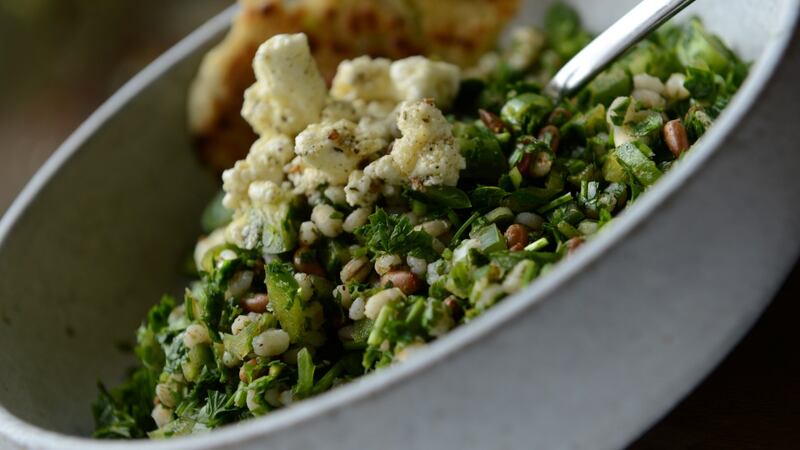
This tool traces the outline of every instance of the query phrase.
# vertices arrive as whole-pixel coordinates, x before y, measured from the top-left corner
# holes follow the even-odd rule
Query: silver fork
[[[598,36],[563,66],[556,74],[544,89],[544,93],[557,102],[564,97],[575,93],[614,60],[628,49],[693,2],[695,0],[644,0]]]

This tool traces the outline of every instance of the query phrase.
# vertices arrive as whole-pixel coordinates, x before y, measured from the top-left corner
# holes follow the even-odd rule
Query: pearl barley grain
[[[313,222],[324,236],[331,238],[338,236],[342,231],[343,222],[341,218],[341,214],[331,206],[326,204],[321,204],[314,207],[311,214],[311,218]]]
[[[349,214],[344,221],[342,226],[344,231],[348,233],[352,233],[358,228],[366,224],[368,220],[371,211],[367,208],[358,208]]]
[[[403,292],[397,288],[392,288],[379,292],[372,296],[367,300],[364,313],[370,320],[376,320],[382,308],[386,305],[400,298],[404,297]]]
[[[253,321],[250,317],[243,315],[238,315],[234,320],[231,326],[231,331],[233,335],[237,335],[248,325]]]
[[[185,331],[183,339],[184,345],[189,348],[192,348],[198,345],[209,343],[211,342],[210,337],[207,329],[203,325],[195,324],[190,324]]]
[[[289,335],[285,331],[278,329],[268,329],[252,339],[252,344],[253,350],[256,355],[264,357],[275,356],[284,352],[289,348],[290,340]]]
[[[160,404],[158,404],[152,409],[151,416],[158,427],[160,428],[168,424],[172,419],[172,409],[167,408]]]

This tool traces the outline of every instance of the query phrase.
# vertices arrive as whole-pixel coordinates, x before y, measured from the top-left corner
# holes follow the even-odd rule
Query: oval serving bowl
[[[708,373],[743,335],[769,301],[798,254],[800,211],[793,206],[800,193],[796,122],[800,114],[795,82],[800,76],[800,48],[796,28],[800,0],[702,0],[677,18],[697,15],[754,65],[739,94],[690,154],[600,236],[540,280],[471,323],[452,332],[409,361],[278,412],[200,435],[155,442],[110,442],[87,439],[92,427],[89,405],[95,396],[95,379],[119,380],[133,360],[114,346],[129,339],[148,307],[165,291],[180,289],[184,282],[175,275],[196,234],[199,212],[216,187],[193,159],[185,124],[186,89],[203,53],[224,33],[234,9],[228,10],[196,31],[133,79],[83,124],[39,171],[0,222],[0,448],[73,449],[125,448],[180,449],[320,448],[445,449],[489,448],[606,449],[624,447],[667,411]],[[574,0],[591,30],[602,29],[636,3],[632,0],[608,1]],[[518,22],[535,24],[548,2],[527,1]]]

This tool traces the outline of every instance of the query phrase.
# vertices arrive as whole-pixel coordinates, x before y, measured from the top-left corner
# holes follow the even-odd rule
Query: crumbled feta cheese
[[[461,75],[458,66],[445,62],[433,61],[421,56],[414,56],[393,62],[390,68],[390,75],[399,100],[412,101],[428,98],[434,99],[437,105],[443,108],[449,108],[455,98],[458,91]]]
[[[273,132],[294,135],[310,124],[318,121],[327,98],[326,85],[310,52],[307,37],[301,34],[280,34],[272,37],[259,47],[253,62],[254,69],[257,81],[245,92],[242,115],[259,134]]]
[[[258,139],[252,146],[246,158],[237,162],[234,167],[225,171],[222,176],[223,188],[226,193],[222,204],[227,208],[233,210],[241,209],[247,203],[250,184],[256,181],[268,181],[279,184],[284,178],[283,166],[289,162],[294,154],[292,140],[284,135],[269,135]]]
[[[376,140],[381,139],[387,143],[400,135],[397,129],[397,113],[393,111],[386,116],[378,117],[367,115],[363,116],[358,122],[357,129],[357,135],[367,140]]]
[[[442,107],[449,107],[457,94],[460,78],[460,69],[453,64],[431,60],[422,56],[416,56],[392,62],[384,58],[372,58],[368,56],[363,56],[340,63],[332,84],[331,94],[335,99],[373,103],[391,103],[432,98]]]
[[[348,101],[338,100],[330,98],[321,113],[321,122],[335,122],[339,120],[344,119],[354,122],[357,122],[361,116],[354,103]]]
[[[251,204],[255,207],[264,207],[268,205],[273,205],[278,203],[285,198],[285,193],[284,186],[279,185],[271,181],[256,181],[251,183],[248,190],[248,196]]]
[[[380,179],[389,184],[398,186],[408,181],[408,176],[400,170],[394,159],[394,155],[390,154],[384,156],[369,164],[364,170],[364,174],[369,177]]]
[[[340,63],[332,83],[331,96],[337,99],[352,101],[359,99],[367,101],[394,101],[396,97],[394,86],[390,77],[390,60],[383,58],[372,58],[368,56],[362,56],[351,60],[345,60]]]
[[[312,205],[318,203],[321,197],[317,189],[321,185],[326,183],[326,176],[322,171],[310,166],[305,162],[303,157],[296,156],[284,169],[287,173],[288,178],[294,186],[294,192],[298,194],[303,194],[309,197],[309,201]]]
[[[365,207],[370,205],[377,201],[380,191],[380,187],[377,179],[366,175],[362,170],[354,170],[349,176],[345,190],[346,200],[349,205]]]
[[[359,117],[364,117],[381,118],[396,121],[398,101],[370,101],[356,100],[351,103]]]
[[[398,127],[403,137],[395,141],[391,153],[380,158],[367,165],[363,172],[353,172],[350,176],[345,190],[348,204],[352,206],[368,206],[376,200],[381,184],[400,185],[409,182],[417,182],[427,185],[456,185],[460,171],[466,167],[466,161],[460,153],[450,125],[439,110],[428,101],[404,102],[400,107]]]
[[[466,162],[459,149],[452,132],[452,127],[438,108],[426,101],[404,102],[401,108],[398,124],[402,137],[396,141],[390,154],[395,166],[413,182],[418,181],[425,185],[443,185],[456,186],[460,171],[466,167]]]
[[[295,153],[303,159],[303,163],[319,170],[324,179],[321,181],[336,185],[346,185],[350,173],[358,167],[359,163],[367,157],[384,149],[388,144],[387,140],[379,135],[372,134],[358,128],[356,124],[347,120],[340,120],[336,122],[312,124],[297,136],[295,144]]]

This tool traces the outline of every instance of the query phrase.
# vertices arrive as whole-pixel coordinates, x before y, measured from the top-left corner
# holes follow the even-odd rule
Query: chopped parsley
[[[511,45],[493,70],[476,79],[463,79],[453,105],[441,119],[440,140],[425,145],[447,147],[464,166],[453,185],[431,185],[430,177],[409,175],[400,182],[369,176],[365,167],[357,187],[322,183],[306,198],[257,178],[237,192],[241,204],[233,214],[221,204],[233,190],[226,181],[227,194],[218,194],[202,216],[202,228],[210,237],[200,243],[194,264],[199,278],[186,290],[182,303],[167,295],[150,310],[138,331],[135,352],[141,363],[120,386],[110,389],[101,383],[93,410],[98,438],[162,438],[200,432],[261,415],[324,392],[364,374],[401,361],[455,327],[468,322],[536,280],[608,226],[630,204],[636,201],[702,137],[743,82],[749,68],[697,19],[682,25],[667,25],[637,44],[577,94],[554,105],[541,89],[558,68],[592,39],[575,10],[558,1],[544,17],[544,31],[529,27]],[[681,149],[663,135],[680,130]],[[391,153],[388,137],[385,147],[362,162]],[[336,131],[322,135],[327,140],[345,139]],[[325,214],[310,214],[318,206]]]

